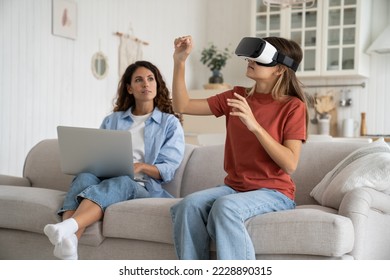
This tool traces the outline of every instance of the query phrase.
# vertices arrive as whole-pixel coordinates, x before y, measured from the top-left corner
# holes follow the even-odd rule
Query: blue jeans
[[[84,198],[88,199],[100,206],[103,212],[104,212],[107,207],[115,203],[132,199],[150,197],[149,193],[144,187],[127,176],[123,176],[104,179],[96,177],[95,175],[88,173],[81,173],[75,177],[65,198],[63,206],[57,213],[61,215],[63,212],[71,210],[73,211],[77,209],[79,205]]]
[[[217,259],[242,260],[251,260],[255,259],[255,254],[254,247],[245,225],[245,221],[254,216],[270,212],[291,209],[295,208],[295,202],[279,192],[265,188],[254,191],[244,192],[237,192],[228,186],[224,185],[190,194],[171,208],[174,236],[174,242],[178,259],[209,259],[209,250],[210,238],[215,241],[216,247]]]

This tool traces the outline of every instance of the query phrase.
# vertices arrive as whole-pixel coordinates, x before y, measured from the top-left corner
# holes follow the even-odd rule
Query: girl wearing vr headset
[[[265,63],[258,51],[256,55],[252,53],[238,53],[251,40],[240,43],[235,54],[248,58],[246,76],[255,81],[255,85],[249,89],[237,87],[206,99],[189,99],[185,81],[185,63],[193,47],[191,35],[174,39],[174,66],[172,90],[174,111],[184,114],[226,116],[226,134],[224,167],[227,174],[223,185],[190,194],[170,209],[174,226],[174,242],[178,259],[209,259],[209,250],[210,238],[215,242],[217,259],[255,259],[255,251],[244,222],[254,216],[269,212],[294,209],[295,186],[290,176],[295,170],[298,164],[302,143],[306,140],[307,114],[306,100],[295,73],[296,68],[302,58],[302,50],[295,42],[277,37],[271,37],[260,39],[259,43],[274,46],[273,63]],[[277,59],[278,54],[282,54],[283,59]]]

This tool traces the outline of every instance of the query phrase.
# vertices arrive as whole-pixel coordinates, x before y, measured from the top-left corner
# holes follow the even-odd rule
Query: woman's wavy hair
[[[309,118],[308,109],[308,103],[307,98],[302,88],[303,86],[297,77],[295,71],[290,68],[286,66],[281,64],[277,64],[277,66],[283,68],[284,70],[280,76],[271,92],[272,95],[275,100],[279,100],[283,99],[288,96],[294,96],[298,98],[305,103],[306,107],[306,130],[308,130]],[[279,37],[265,37],[264,40],[268,42],[272,45],[280,52],[285,55],[290,57],[298,64],[302,61],[303,55],[301,48],[295,41]],[[254,88],[249,91],[254,92]]]
[[[126,70],[118,84],[117,94],[114,100],[114,112],[121,111],[127,111],[131,107],[136,105],[134,96],[128,93],[127,85],[131,84],[131,80],[134,73],[139,67],[144,67],[148,69],[153,73],[157,83],[157,93],[154,99],[154,107],[157,107],[160,111],[171,114],[175,115],[180,121],[182,124],[182,116],[178,114],[173,111],[172,101],[170,95],[170,93],[162,76],[158,68],[153,64],[147,61],[137,61],[132,64],[128,66]]]

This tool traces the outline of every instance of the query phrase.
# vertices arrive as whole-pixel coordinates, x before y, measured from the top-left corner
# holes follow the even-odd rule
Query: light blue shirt
[[[152,197],[171,197],[173,196],[163,189],[161,185],[170,181],[174,178],[175,172],[183,159],[185,146],[184,135],[183,129],[179,121],[174,115],[162,112],[156,107],[151,116],[145,122],[144,140],[145,144],[145,163],[156,166],[160,173],[162,180],[156,180],[150,177],[146,176],[147,181],[144,185]],[[107,116],[103,121],[100,128],[104,129],[121,130],[129,130],[133,123],[131,116],[131,108],[126,111],[115,112]]]

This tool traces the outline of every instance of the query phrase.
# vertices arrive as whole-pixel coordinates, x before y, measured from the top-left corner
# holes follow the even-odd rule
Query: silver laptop
[[[83,172],[88,172],[100,177],[115,177],[123,175],[127,175],[134,179],[132,141],[131,134],[129,131],[111,130],[63,126],[58,126],[57,129],[60,155],[61,167],[63,173],[72,175],[76,175]]]

